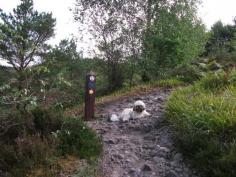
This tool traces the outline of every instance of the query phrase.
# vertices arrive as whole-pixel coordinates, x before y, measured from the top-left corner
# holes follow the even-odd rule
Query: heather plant
[[[87,127],[81,120],[77,119],[67,119],[63,124],[61,129],[60,130],[56,132],[56,137],[57,136],[59,140],[59,144],[58,148],[62,154],[73,154],[77,155],[82,158],[92,159],[96,159],[96,158],[101,152],[102,148],[102,144],[100,143],[100,139],[96,134],[96,133]]]
[[[56,176],[55,173],[60,173],[60,169],[57,169],[57,159],[63,156],[72,155],[90,160],[96,160],[99,156],[102,150],[101,140],[97,135],[80,120],[78,119],[63,116],[63,111],[38,107],[29,112],[23,112],[23,113],[16,109],[15,111],[7,112],[5,116],[0,118],[0,170],[4,173],[17,177],[24,176],[29,173],[34,169],[40,166],[41,167],[46,169],[51,176]],[[46,168],[53,165],[53,169]]]

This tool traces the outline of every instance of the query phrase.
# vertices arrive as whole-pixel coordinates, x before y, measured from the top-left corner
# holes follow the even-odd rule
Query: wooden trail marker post
[[[92,120],[94,117],[95,98],[96,88],[96,76],[94,72],[90,71],[86,76],[86,80],[85,93],[85,108],[84,113],[85,111],[84,120],[87,121]]]

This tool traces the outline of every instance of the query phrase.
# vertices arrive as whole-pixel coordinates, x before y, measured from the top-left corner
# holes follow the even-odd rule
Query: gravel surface
[[[88,125],[97,131],[102,136],[104,147],[103,161],[101,166],[103,175],[103,177],[195,177],[197,176],[194,171],[189,168],[184,161],[182,154],[176,150],[173,140],[173,131],[166,121],[163,115],[165,102],[171,91],[172,90],[167,89],[163,90],[157,90],[145,95],[137,96],[110,103],[105,106],[98,108],[97,111],[102,114],[101,119],[87,123]],[[131,107],[136,100],[143,100],[146,104],[148,112],[152,114],[152,116],[145,118],[132,120],[127,122],[108,122],[108,116],[113,113],[120,113],[124,108]]]

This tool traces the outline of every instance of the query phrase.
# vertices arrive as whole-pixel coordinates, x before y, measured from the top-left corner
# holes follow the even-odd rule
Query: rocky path
[[[183,161],[182,154],[177,151],[173,143],[172,135],[172,131],[170,127],[163,116],[165,100],[171,91],[167,89],[165,90],[157,90],[150,94],[126,99],[112,103],[98,109],[98,111],[104,115],[100,120],[89,122],[89,126],[96,130],[103,138],[104,148],[104,154],[102,166],[103,177],[188,177],[197,176],[187,166]],[[140,99],[143,100],[146,104],[148,112],[150,112],[153,116],[146,118],[133,120],[124,123],[120,122],[108,122],[106,114],[118,113],[126,107],[132,107],[133,102]]]

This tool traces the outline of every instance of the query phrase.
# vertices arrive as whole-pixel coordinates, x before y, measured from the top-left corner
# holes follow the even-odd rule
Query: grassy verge
[[[100,171],[100,161],[98,160],[94,160],[96,161],[91,161],[86,165],[82,168],[81,168],[71,177],[94,177],[101,176]]]
[[[96,100],[96,106],[105,105],[103,104],[108,104],[109,102],[116,101],[123,99],[127,97],[134,96],[142,94],[146,94],[150,92],[155,89],[162,88],[170,88],[187,85],[185,83],[177,79],[169,79],[165,80],[153,81],[148,83],[142,84],[132,87],[124,88],[113,93],[109,95],[101,97],[98,97]],[[73,108],[66,111],[65,114],[68,115],[79,115],[83,112],[84,106],[84,104],[80,104],[82,105],[78,105]]]
[[[167,103],[166,114],[167,118],[176,129],[176,137],[179,147],[190,160],[203,176],[212,177],[224,177],[228,176],[232,177],[236,175],[236,96],[235,71],[227,74],[226,73],[210,74],[202,80],[187,88],[179,89],[172,93]]]

